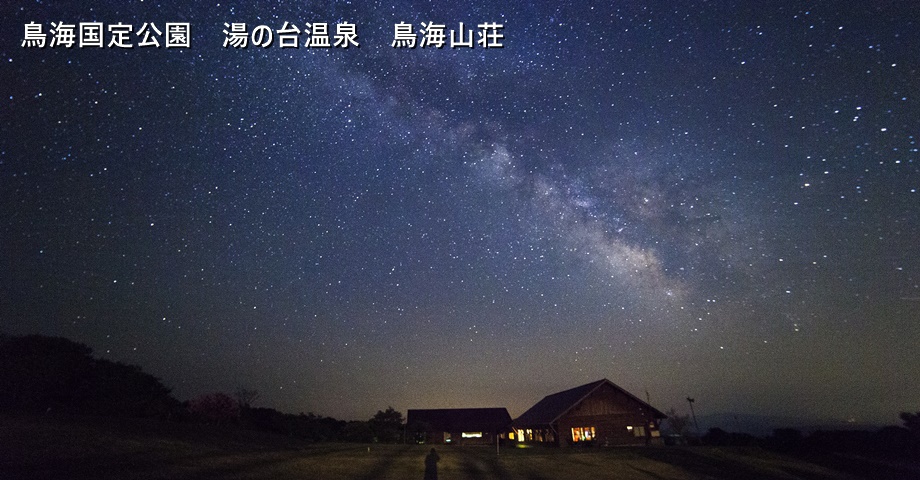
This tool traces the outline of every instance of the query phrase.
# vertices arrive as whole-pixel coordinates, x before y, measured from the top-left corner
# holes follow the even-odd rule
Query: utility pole
[[[696,427],[697,435],[700,436],[700,431],[699,427],[693,406],[695,399],[692,398],[688,396],[686,399],[688,401],[694,421],[695,427]]]

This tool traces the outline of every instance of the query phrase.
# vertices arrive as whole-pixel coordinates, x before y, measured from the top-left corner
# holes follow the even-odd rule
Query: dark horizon
[[[550,393],[606,378],[659,409],[690,413],[685,398],[691,395],[698,416],[729,412],[899,425],[898,412],[920,410],[920,368],[915,359],[920,338],[920,176],[919,141],[920,5],[902,1],[875,5],[740,4],[720,1],[667,5],[537,2],[532,5],[391,3],[230,5],[175,1],[92,5],[28,4],[0,8],[11,25],[0,34],[2,108],[0,123],[0,331],[15,335],[38,333],[84,342],[100,357],[138,365],[170,386],[178,399],[243,387],[260,391],[260,406],[361,420],[381,409],[507,407],[513,418]],[[190,48],[23,47],[26,24],[97,22],[105,25],[186,22],[192,27]],[[360,46],[317,48],[224,48],[224,22],[280,29],[284,23],[354,24]],[[415,26],[502,23],[502,48],[393,48],[395,24]]]
[[[317,412],[299,412],[281,411],[261,403],[261,392],[241,387],[231,392],[209,392],[190,398],[175,398],[170,387],[163,385],[159,378],[132,364],[99,357],[87,346],[62,337],[53,337],[35,334],[15,336],[0,332],[0,355],[11,370],[3,380],[6,390],[15,393],[3,399],[3,409],[9,413],[26,414],[40,412],[44,414],[113,417],[127,419],[131,417],[145,417],[182,422],[205,421],[203,415],[232,414],[214,407],[214,411],[203,409],[202,405],[212,405],[224,399],[236,407],[233,423],[249,424],[253,419],[242,420],[242,410],[287,416],[294,419],[305,414],[312,419],[324,421],[326,425],[369,420],[356,418],[337,418]],[[715,412],[696,416],[669,409],[663,421],[670,429],[670,415],[677,415],[678,424],[684,434],[697,435],[716,430],[747,434],[767,440],[780,429],[796,430],[807,435],[821,431],[858,431],[869,432],[901,425],[859,422],[854,418],[844,419],[761,415],[742,412]],[[405,425],[412,425],[412,411],[419,415],[442,415],[446,412],[462,412],[460,418],[476,420],[483,415],[510,415],[504,406],[461,407],[426,409],[408,408],[404,417]],[[582,394],[570,395],[572,391],[594,391],[598,380],[561,391],[548,394],[538,404],[567,393],[569,399],[579,398]],[[401,411],[389,407],[378,411],[370,421],[394,411],[401,415]],[[532,404],[524,414],[508,417],[522,422],[537,406]],[[905,423],[904,415],[911,411],[899,414],[899,422]],[[645,406],[650,398],[640,399],[632,395]]]

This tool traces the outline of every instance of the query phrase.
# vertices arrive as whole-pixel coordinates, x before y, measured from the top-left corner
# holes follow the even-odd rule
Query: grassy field
[[[283,437],[208,426],[87,419],[61,419],[0,416],[0,479],[321,479],[326,480],[423,479],[424,459],[431,446],[401,445],[310,444]],[[756,448],[675,447],[586,449],[576,450],[550,449],[505,449],[497,456],[494,448],[438,446],[440,480],[479,479],[535,480],[561,478],[628,479],[807,479],[874,478],[891,472],[870,470],[858,476],[838,472],[831,461],[823,466]],[[911,470],[899,470],[894,478],[909,478]]]

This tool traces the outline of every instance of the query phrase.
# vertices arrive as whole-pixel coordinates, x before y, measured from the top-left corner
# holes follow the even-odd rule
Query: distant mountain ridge
[[[720,428],[725,431],[744,433],[762,437],[771,435],[776,428],[791,428],[796,429],[806,434],[819,430],[862,430],[875,431],[887,425],[874,423],[800,417],[730,413],[716,413],[718,414],[702,415],[697,417],[699,422],[700,434],[704,434],[711,428]],[[695,431],[695,426],[691,417],[689,431]]]

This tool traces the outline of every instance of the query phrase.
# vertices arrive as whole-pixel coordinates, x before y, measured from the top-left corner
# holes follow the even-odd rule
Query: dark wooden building
[[[545,443],[566,446],[578,444],[613,445],[648,444],[661,442],[659,426],[662,419],[667,418],[663,413],[608,380],[604,379],[547,396],[513,421],[516,442]]]
[[[497,438],[504,438],[506,434],[510,434],[512,420],[506,408],[463,408],[459,409],[409,409],[407,415],[407,427],[409,438],[414,438],[419,442],[442,444],[494,444]]]

